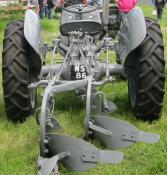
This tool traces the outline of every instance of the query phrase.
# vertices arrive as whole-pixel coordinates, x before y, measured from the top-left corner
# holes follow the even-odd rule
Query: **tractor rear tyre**
[[[165,76],[164,72],[165,70],[164,47],[163,43],[163,39],[159,24],[154,20],[149,18],[145,18],[147,31],[145,39],[139,47],[133,51],[131,60],[133,63],[133,65],[127,67],[128,89],[130,105],[136,117],[145,120],[151,121],[155,119],[159,119],[161,115],[161,109],[163,105],[164,90]]]
[[[35,94],[30,92],[28,85],[33,81],[34,77],[31,75],[29,67],[29,59],[28,61],[30,50],[27,50],[29,46],[24,36],[24,22],[22,21],[15,21],[8,24],[5,31],[3,43],[2,64],[3,87],[5,107],[6,114],[8,119],[14,122],[23,122],[33,111],[35,107]]]

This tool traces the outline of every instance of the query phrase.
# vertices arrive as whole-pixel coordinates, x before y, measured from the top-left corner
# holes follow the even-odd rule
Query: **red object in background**
[[[64,0],[60,0],[60,1],[61,6],[64,2]]]
[[[88,4],[88,0],[82,0],[83,4],[87,5]]]
[[[119,10],[120,12],[124,12],[127,13],[131,11],[131,9],[133,9],[138,2],[138,0],[118,0],[118,4]]]

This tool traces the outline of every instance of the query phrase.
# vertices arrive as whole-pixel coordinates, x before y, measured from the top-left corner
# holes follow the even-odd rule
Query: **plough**
[[[36,116],[37,122],[40,126],[40,137],[39,141],[40,153],[38,160],[38,175],[55,175],[59,174],[58,165],[59,162],[63,163],[68,169],[75,171],[84,171],[93,168],[99,163],[112,163],[114,164],[122,162],[124,155],[122,152],[113,150],[127,147],[137,142],[152,143],[158,142],[160,138],[159,134],[145,132],[139,130],[133,125],[110,116],[109,114],[114,112],[118,109],[115,104],[107,100],[106,95],[98,88],[114,81],[113,76],[117,75],[126,77],[128,81],[130,104],[137,118],[151,120],[159,117],[162,105],[164,84],[164,64],[162,36],[160,29],[156,21],[144,17],[140,8],[136,7],[127,14],[120,14],[116,5],[109,5],[109,1],[105,0],[101,12],[97,2],[92,5],[74,4],[64,3],[61,20],[60,31],[61,35],[58,38],[54,39],[52,44],[41,44],[40,39],[40,26],[38,16],[31,10],[27,10],[24,21],[15,21],[9,24],[5,32],[3,56],[3,79],[4,95],[7,117],[14,122],[21,121],[25,121],[26,117],[35,110],[36,89],[42,87],[44,90],[41,107],[39,108]],[[56,109],[55,101],[57,94],[74,90],[78,96],[85,99],[86,103],[86,111],[83,125],[84,125],[83,139],[63,134],[60,132],[62,127],[54,113]],[[90,139],[98,139],[106,146],[107,150],[102,150],[87,141]],[[109,51],[116,52],[116,64],[110,64]],[[52,57],[49,65],[46,65],[46,57],[48,52],[52,52]],[[57,54],[58,52],[63,58],[61,64]],[[17,70],[21,75],[14,74],[13,68]],[[99,58],[101,55],[106,55],[102,62]],[[151,52],[145,47],[154,48]],[[146,61],[149,65],[142,66]],[[155,35],[158,41],[153,40]],[[158,56],[155,52],[159,49]],[[10,41],[14,43],[9,46]],[[156,62],[160,64],[151,64]],[[12,85],[14,87],[11,92]]]

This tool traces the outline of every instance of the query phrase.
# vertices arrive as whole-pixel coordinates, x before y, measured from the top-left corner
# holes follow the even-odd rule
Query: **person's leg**
[[[52,19],[53,18],[52,13],[52,8],[48,8],[48,13],[49,11],[48,15],[48,19]]]
[[[41,6],[39,4],[39,16],[41,19]]]
[[[157,3],[156,0],[152,0],[152,4],[154,8],[152,12],[152,13],[155,17],[157,15],[157,11],[156,4]]]
[[[155,6],[155,0],[152,0],[152,5]]]
[[[165,0],[164,2],[163,0],[159,2],[157,8],[157,19],[160,24],[161,18],[162,20],[163,10],[165,6]]]
[[[40,6],[40,13],[39,11],[40,15],[40,18],[43,19],[44,13],[44,6]]]
[[[164,8],[157,8],[157,19],[160,24],[161,18],[162,20],[163,9]]]
[[[50,19],[53,19],[53,12],[52,14],[53,8],[51,8],[50,11]]]
[[[48,15],[48,5],[46,5],[45,8],[45,16],[47,19]]]
[[[50,8],[48,6],[48,19],[50,19]]]

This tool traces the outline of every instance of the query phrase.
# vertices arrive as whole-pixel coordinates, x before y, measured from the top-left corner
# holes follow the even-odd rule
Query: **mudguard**
[[[30,54],[30,66],[31,68],[35,68],[38,72],[38,74],[40,70],[42,65],[42,61],[40,57],[40,23],[39,18],[36,13],[31,10],[27,10],[25,15],[24,26],[24,35],[26,39],[29,44]]]
[[[140,45],[144,39],[146,35],[146,31],[145,20],[142,10],[138,7],[136,7],[133,9],[128,13],[121,13],[122,20],[122,24],[119,35],[118,44],[118,54],[120,59],[122,63],[124,63],[129,53]]]

